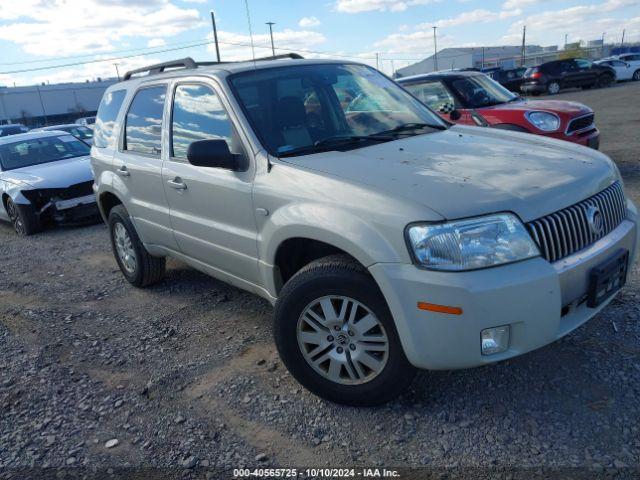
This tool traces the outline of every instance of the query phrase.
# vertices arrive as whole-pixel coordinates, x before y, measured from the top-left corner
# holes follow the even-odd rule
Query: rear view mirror
[[[227,142],[221,139],[215,139],[211,140],[203,140],[192,142],[189,146],[187,152],[187,158],[190,163],[195,166],[214,168],[222,168],[232,170],[237,170],[240,165],[240,155],[234,154],[230,151]]]

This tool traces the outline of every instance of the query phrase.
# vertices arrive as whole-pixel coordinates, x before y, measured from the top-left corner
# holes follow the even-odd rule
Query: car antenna
[[[254,71],[256,68],[256,64],[255,51],[252,30],[248,0],[245,0],[245,5],[248,25],[250,38],[250,42],[252,51],[252,55],[254,67]]]

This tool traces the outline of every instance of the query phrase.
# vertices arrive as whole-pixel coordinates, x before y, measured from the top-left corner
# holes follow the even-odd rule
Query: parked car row
[[[610,86],[614,81],[640,80],[640,54],[625,54],[594,61],[583,59],[567,59],[550,61],[534,67],[526,68],[522,67],[510,69],[488,69],[483,72],[513,92],[537,94],[544,93],[555,94],[565,88],[578,87],[582,88],[603,87]]]
[[[57,218],[88,203],[87,185],[94,182],[92,200],[108,227],[114,258],[127,282],[142,288],[163,280],[167,256],[177,258],[194,268],[263,297],[274,304],[274,341],[285,366],[306,389],[331,401],[354,405],[376,405],[393,399],[408,387],[417,369],[452,369],[473,367],[511,358],[555,341],[589,320],[608,304],[624,284],[638,246],[638,209],[625,196],[619,171],[605,154],[580,146],[597,137],[590,108],[574,103],[525,101],[486,76],[469,72],[403,80],[404,88],[366,64],[286,56],[238,63],[200,64],[188,58],[137,70],[106,90],[97,115],[90,170],[87,145],[66,132],[47,131],[21,134],[0,141],[5,214],[19,233],[27,234],[45,215]],[[558,141],[580,119],[575,133],[588,132],[582,140]],[[537,129],[538,136],[521,134],[522,129]],[[451,124],[464,118],[475,127]]]

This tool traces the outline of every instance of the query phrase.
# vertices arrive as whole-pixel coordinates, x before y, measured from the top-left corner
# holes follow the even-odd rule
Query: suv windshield
[[[0,164],[3,170],[11,170],[60,160],[69,158],[89,155],[90,151],[90,146],[70,135],[45,137],[4,144],[0,145]]]
[[[230,77],[230,83],[253,128],[265,147],[272,155],[281,156],[301,155],[324,150],[356,148],[378,142],[394,140],[400,136],[420,134],[447,127],[441,119],[392,81],[373,69],[364,65],[336,64],[316,64],[258,70],[235,74]]]
[[[485,75],[473,75],[475,76],[461,77],[452,81],[450,85],[466,108],[478,108],[496,105],[516,100],[519,96],[511,92],[495,81]]]

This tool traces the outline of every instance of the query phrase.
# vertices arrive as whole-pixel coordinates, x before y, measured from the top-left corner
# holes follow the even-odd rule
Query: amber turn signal
[[[464,311],[459,307],[455,307],[443,305],[434,304],[425,302],[418,302],[417,305],[418,309],[423,310],[456,315],[461,315]]]

